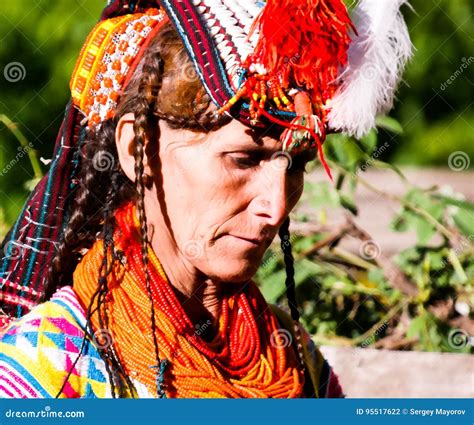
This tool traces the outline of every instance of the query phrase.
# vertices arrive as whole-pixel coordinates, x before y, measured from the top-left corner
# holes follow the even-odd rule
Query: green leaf
[[[336,208],[340,206],[340,199],[338,194],[336,190],[331,186],[325,182],[324,183],[316,184],[311,187],[312,195],[309,199],[310,205],[312,208],[318,209],[322,207],[327,208]]]
[[[420,316],[413,318],[408,328],[406,334],[408,338],[419,336],[420,336],[424,329],[426,323],[425,319],[425,315],[420,315]]]
[[[375,149],[377,145],[377,134],[376,132],[373,128],[368,134],[360,139],[360,143],[362,146],[364,151],[369,155],[371,155]]]
[[[402,213],[395,217],[390,224],[390,227],[393,231],[398,232],[405,232],[409,230],[409,222],[406,218]]]
[[[406,200],[418,208],[427,211],[435,220],[441,220],[445,208],[441,202],[426,193],[420,189],[416,188],[409,191],[405,197]],[[410,228],[416,231],[418,242],[418,244],[423,245],[427,244],[436,233],[436,229],[423,217],[411,210],[404,209],[406,210],[401,214],[408,224]]]
[[[445,269],[448,263],[446,259],[446,257],[442,251],[431,251],[427,252],[426,257],[428,260],[430,264],[430,269],[433,270],[441,270]]]
[[[387,116],[378,116],[376,119],[376,123],[377,127],[382,128],[395,134],[403,134],[403,128],[399,122],[395,119],[391,117]]]
[[[372,282],[376,283],[380,286],[384,286],[386,283],[386,279],[385,279],[383,270],[379,268],[374,268],[368,272],[368,279]]]
[[[436,233],[436,231],[434,227],[423,219],[417,216],[413,216],[412,222],[416,230],[418,244],[423,245],[427,244]]]
[[[336,162],[345,169],[351,172],[355,172],[359,163],[365,161],[365,155],[354,139],[349,137],[344,137],[334,138],[333,136],[332,141],[325,144],[329,153],[329,158],[333,159]]]
[[[353,198],[345,194],[341,193],[340,194],[340,200],[341,206],[349,211],[354,215],[357,216],[358,214],[358,209]]]
[[[305,237],[301,237],[293,239],[290,239],[291,241],[294,252],[298,252],[305,251],[311,248],[314,244],[322,239],[324,235],[320,233],[317,234]]]
[[[24,182],[23,186],[27,191],[31,191],[34,189],[41,179],[42,178],[34,178]]]
[[[260,287],[261,291],[268,303],[276,303],[279,297],[283,295],[285,291],[285,284],[286,270],[279,270],[279,271],[266,278],[264,282],[261,283]]]
[[[438,194],[434,194],[433,197],[443,202],[443,204],[456,206],[460,208],[474,212],[474,203],[472,202],[460,199],[457,199],[450,197]]]
[[[466,210],[460,209],[453,218],[456,225],[461,232],[466,236],[472,238],[472,235],[474,235],[474,219],[473,214]]]
[[[373,166],[380,169],[387,169],[393,171],[405,182],[408,181],[403,173],[398,167],[393,164],[392,164],[382,161],[374,159],[372,163]]]

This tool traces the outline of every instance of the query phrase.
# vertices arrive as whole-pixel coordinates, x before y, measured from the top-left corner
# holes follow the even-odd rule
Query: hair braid
[[[300,315],[297,304],[296,295],[294,275],[294,260],[293,256],[289,230],[290,218],[288,217],[280,228],[279,233],[286,271],[286,280],[285,278],[286,293],[291,316],[293,320],[294,328],[294,332],[296,339],[297,350],[302,370],[304,371],[305,366],[301,330],[299,321]]]
[[[137,196],[137,209],[139,218],[141,238],[141,248],[142,260],[144,268],[146,288],[150,302],[151,312],[151,329],[156,361],[157,365],[151,365],[151,367],[157,367],[160,371],[161,365],[159,354],[158,342],[156,335],[156,323],[154,303],[151,288],[151,282],[148,270],[149,259],[148,256],[148,230],[144,199],[145,197],[144,172],[144,161],[146,141],[153,140],[156,133],[156,127],[150,127],[150,117],[153,113],[155,103],[161,86],[163,67],[164,63],[160,55],[156,55],[153,59],[146,63],[143,68],[143,75],[139,89],[139,97],[138,106],[135,111],[134,130],[135,136],[134,140],[135,144],[134,149],[135,169],[135,181]],[[165,396],[164,390],[161,388],[160,379],[157,379],[157,395],[161,398]]]

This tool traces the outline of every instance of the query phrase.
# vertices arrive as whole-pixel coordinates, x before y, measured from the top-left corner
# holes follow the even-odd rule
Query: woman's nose
[[[276,228],[280,227],[290,212],[289,207],[288,179],[287,169],[288,165],[287,160],[278,160],[274,163],[268,163],[266,169],[262,169],[262,173],[257,190],[257,194],[251,204],[251,212],[256,215],[265,219],[266,224]]]

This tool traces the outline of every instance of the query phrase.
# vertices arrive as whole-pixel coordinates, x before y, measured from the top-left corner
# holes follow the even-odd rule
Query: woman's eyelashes
[[[260,165],[262,161],[268,156],[261,152],[257,151],[253,151],[249,152],[233,152],[228,154],[232,160],[233,164],[238,168],[243,170],[248,169],[254,168]],[[306,164],[309,162],[305,155],[297,155],[292,158],[288,156],[288,162],[289,162],[287,170],[289,174],[290,173],[306,172]],[[281,169],[281,165],[278,165],[278,168]],[[271,159],[271,157],[267,159]]]
[[[243,169],[247,169],[257,167],[261,162],[264,158],[262,153],[257,151],[250,152],[234,152],[229,154],[233,162],[238,168]]]

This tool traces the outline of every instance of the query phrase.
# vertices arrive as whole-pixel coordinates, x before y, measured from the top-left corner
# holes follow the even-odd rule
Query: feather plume
[[[404,19],[400,11],[402,5],[407,4],[407,0],[361,0],[355,9],[354,18],[357,34],[349,47],[347,68],[339,75],[340,86],[332,99],[327,102],[328,112],[328,125],[331,130],[340,131],[359,138],[375,127],[375,119],[377,115],[388,112],[392,107],[395,92],[406,64],[412,54],[412,45]]]
[[[312,92],[313,102],[318,103],[324,102],[334,94],[335,84],[339,69],[347,65],[347,51],[350,41],[348,32],[352,26],[346,6],[342,0],[268,0],[262,12],[253,24],[252,31],[258,30],[259,36],[252,58],[252,62],[262,64],[270,75],[278,75],[284,88],[288,88],[290,80]]]

